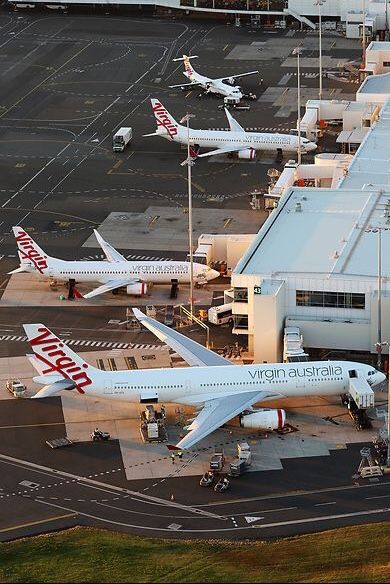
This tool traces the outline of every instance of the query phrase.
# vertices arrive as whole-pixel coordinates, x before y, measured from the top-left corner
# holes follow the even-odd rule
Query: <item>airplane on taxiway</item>
[[[222,154],[230,154],[237,153],[239,159],[254,160],[257,151],[274,151],[278,153],[289,152],[297,152],[299,136],[287,134],[248,132],[232,117],[229,111],[225,107],[225,112],[230,126],[230,130],[198,130],[190,128],[188,133],[187,128],[175,120],[158,99],[151,99],[152,107],[157,124],[157,128],[155,132],[143,136],[159,136],[184,145],[188,144],[188,134],[191,149],[199,158]],[[318,145],[301,136],[300,141],[302,155],[316,149]],[[215,148],[211,151],[197,155],[198,149],[203,148]]]
[[[123,371],[103,371],[87,363],[67,346],[43,324],[25,324],[24,328],[33,353],[27,357],[39,374],[32,381],[45,386],[33,397],[38,399],[51,396],[63,390],[75,390],[86,396],[120,400],[135,403],[171,403],[193,406],[198,410],[185,430],[190,430],[172,449],[189,449],[218,428],[236,416],[240,416],[241,427],[268,430],[282,429],[287,415],[282,409],[252,409],[255,404],[286,397],[321,395],[336,395],[348,392],[350,379],[360,378],[367,381],[370,387],[374,387],[386,379],[385,375],[369,365],[347,361],[322,361],[267,364],[236,365],[178,332],[147,316],[138,309],[133,308],[134,315],[141,323],[181,356],[190,367]]]
[[[148,293],[148,284],[171,284],[173,279],[186,284],[190,283],[190,263],[185,261],[144,261],[129,261],[107,242],[94,230],[95,235],[108,260],[94,261],[67,261],[52,257],[45,253],[23,228],[16,226],[13,230],[16,240],[20,262],[20,266],[9,273],[14,274],[24,272],[28,272],[61,281],[92,282],[98,282],[103,284],[85,295],[84,298],[89,299],[109,291],[115,292],[120,288],[125,287],[128,295],[140,296]],[[218,277],[220,273],[205,265],[194,262],[193,267],[194,280],[201,279],[209,281]]]
[[[171,85],[170,88],[180,88],[184,90],[195,87],[200,87],[204,89],[205,93],[221,95],[225,97],[231,97],[238,101],[245,97],[250,97],[251,94],[246,95],[242,93],[242,88],[235,84],[237,79],[247,76],[259,73],[258,70],[232,76],[228,76],[213,79],[198,73],[194,70],[190,62],[191,59],[197,58],[197,55],[191,56],[184,55],[180,58],[173,59],[173,61],[183,61],[185,69],[183,73],[190,81],[190,83]]]

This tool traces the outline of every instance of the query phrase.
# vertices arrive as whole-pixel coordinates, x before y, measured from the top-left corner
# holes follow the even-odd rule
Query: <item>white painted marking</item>
[[[248,524],[259,520],[264,519],[264,517],[246,516],[245,515],[245,519]]]

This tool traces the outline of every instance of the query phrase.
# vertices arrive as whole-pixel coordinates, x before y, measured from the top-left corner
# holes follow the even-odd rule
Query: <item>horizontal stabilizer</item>
[[[23,273],[28,272],[25,267],[21,266],[17,268],[9,272],[8,271],[8,275],[16,274],[19,273]]]
[[[143,135],[143,137],[159,136],[161,135],[161,132],[157,131],[155,132]]]
[[[33,382],[38,384],[45,385],[53,384],[63,380],[62,376],[58,374],[49,374],[45,375],[39,375],[32,378]]]
[[[39,399],[52,396],[59,392],[63,390],[69,390],[75,388],[75,383],[71,380],[64,379],[53,384],[48,385],[42,388],[38,393],[34,395],[31,399]]]

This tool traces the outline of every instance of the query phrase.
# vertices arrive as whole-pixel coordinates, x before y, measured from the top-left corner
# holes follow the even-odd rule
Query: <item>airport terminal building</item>
[[[349,167],[339,181],[336,188],[306,188],[291,186],[281,197],[278,207],[273,211],[236,267],[232,275],[234,294],[233,314],[235,319],[234,333],[248,335],[248,349],[254,356],[255,362],[272,362],[281,360],[283,330],[286,325],[300,326],[305,348],[320,348],[377,353],[379,341],[384,354],[389,352],[385,342],[390,341],[390,82],[389,74],[367,78],[360,89],[360,97],[384,103],[377,120],[366,135]]]

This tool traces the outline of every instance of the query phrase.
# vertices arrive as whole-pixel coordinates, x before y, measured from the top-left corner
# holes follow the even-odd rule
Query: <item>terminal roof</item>
[[[259,275],[277,278],[287,274],[303,277],[322,274],[330,277],[367,278],[377,278],[378,267],[377,252],[379,227],[382,241],[382,276],[390,277],[390,188],[390,99],[381,110],[380,117],[359,148],[345,176],[336,189],[291,187],[281,199],[278,208],[274,210],[247,251],[238,263],[234,273]]]

